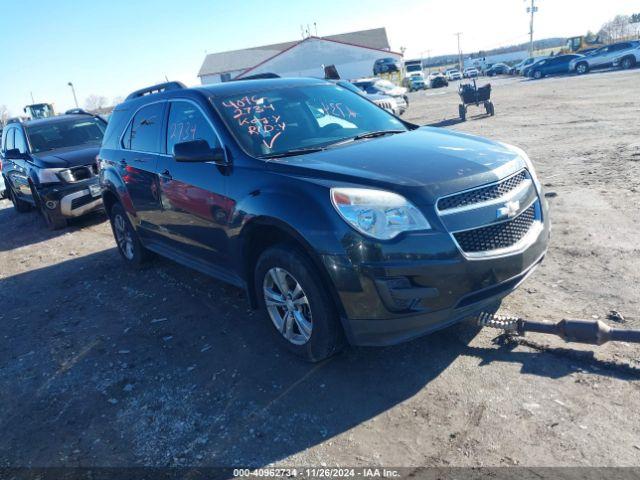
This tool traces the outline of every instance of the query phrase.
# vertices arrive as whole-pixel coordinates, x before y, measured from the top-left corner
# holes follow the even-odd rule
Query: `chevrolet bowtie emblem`
[[[497,218],[510,218],[515,216],[518,212],[520,208],[520,201],[512,201],[505,203],[503,207],[502,207],[497,210]]]

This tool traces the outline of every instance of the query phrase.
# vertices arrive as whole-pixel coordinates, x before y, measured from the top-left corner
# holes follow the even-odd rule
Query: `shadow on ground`
[[[14,209],[10,200],[5,199],[0,201],[0,225],[3,225],[3,233],[11,229],[11,235],[0,235],[0,252],[8,251],[46,241],[73,231],[79,229],[99,224],[107,219],[106,215],[102,212],[97,212],[77,218],[69,219],[68,223],[68,227],[54,231],[48,230],[44,220],[39,212],[33,208],[30,212],[19,213]]]
[[[523,371],[553,377],[573,373],[575,361],[566,361],[542,352],[514,352],[510,349],[469,347],[460,330],[449,329],[404,345],[377,349],[353,349],[315,366],[300,361],[275,347],[270,325],[249,310],[242,292],[168,261],[158,260],[143,271],[124,270],[115,248],[103,251],[4,279],[0,289],[2,309],[3,340],[0,344],[0,431],[0,466],[4,466],[261,465],[283,459],[346,431],[407,400],[429,384],[460,355],[479,357],[479,365],[495,362],[521,362]],[[615,372],[598,371],[602,374],[619,375]]]

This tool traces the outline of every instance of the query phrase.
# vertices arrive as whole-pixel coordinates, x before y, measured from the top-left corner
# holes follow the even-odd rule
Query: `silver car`
[[[625,69],[630,69],[637,65],[640,65],[640,44],[634,49],[628,50],[624,52],[614,59],[613,64],[614,67]]]
[[[579,74],[584,74],[593,69],[605,68],[613,66],[614,60],[619,57],[623,56],[626,52],[637,48],[640,42],[634,41],[616,43],[602,47],[582,58],[572,60],[569,65],[569,72],[575,71]]]

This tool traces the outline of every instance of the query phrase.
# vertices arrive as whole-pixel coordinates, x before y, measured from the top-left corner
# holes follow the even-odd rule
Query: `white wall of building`
[[[246,73],[247,76],[263,73],[275,73],[283,77],[315,77],[324,78],[323,65],[335,65],[341,78],[352,79],[373,76],[373,63],[378,59],[386,57],[393,57],[401,60],[401,55],[393,53],[313,38],[309,38],[305,41],[251,70]]]

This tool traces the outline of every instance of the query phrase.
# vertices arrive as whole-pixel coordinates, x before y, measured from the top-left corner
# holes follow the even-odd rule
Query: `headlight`
[[[59,183],[61,179],[57,174],[63,169],[39,169],[37,172],[38,180],[39,178],[40,183]]]
[[[524,161],[534,183],[538,191],[541,192],[541,186],[538,179],[533,162],[531,161],[526,152],[518,147],[508,144],[501,144],[508,149],[515,153]]]
[[[410,231],[430,229],[430,225],[419,210],[402,196],[391,192],[371,189],[353,188],[331,188],[331,195],[332,204],[343,219],[355,229],[365,235],[382,240],[389,240],[403,232]]]
[[[59,170],[57,174],[59,178],[68,183],[72,183],[76,181],[72,170],[68,169]]]

